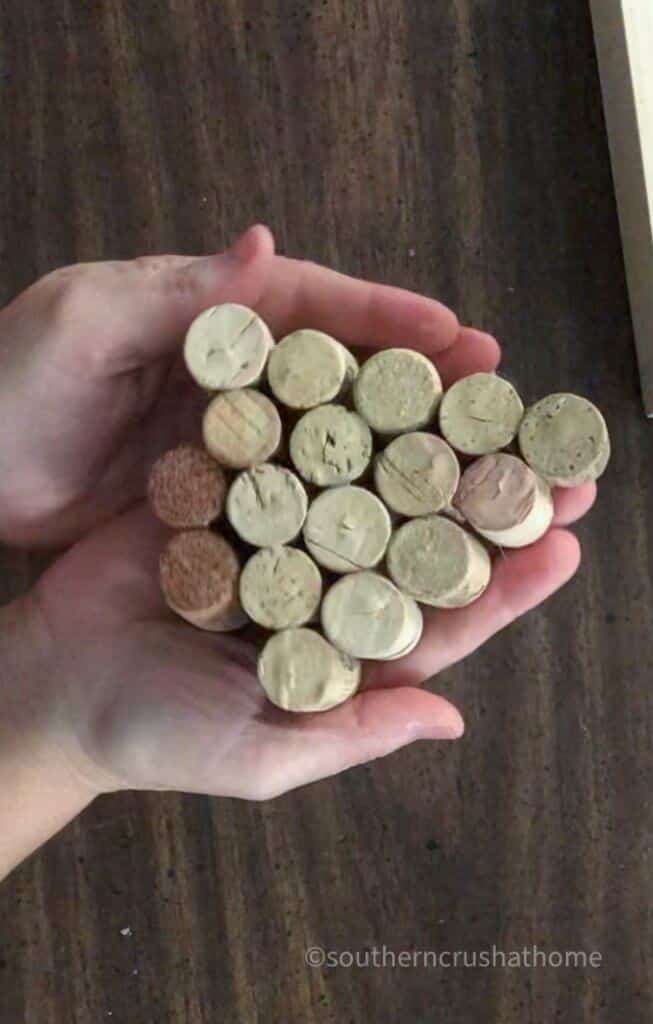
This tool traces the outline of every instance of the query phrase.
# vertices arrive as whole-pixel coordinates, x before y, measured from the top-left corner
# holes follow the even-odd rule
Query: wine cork
[[[221,515],[227,488],[225,474],[219,465],[202,449],[192,444],[182,444],[164,453],[153,466],[148,481],[148,496],[151,508],[157,517],[166,524],[177,529],[207,526]]]
[[[262,651],[258,663],[258,677],[270,701],[283,710],[295,712],[313,712],[326,711],[339,705],[354,696],[360,684],[361,666],[358,661],[337,650],[319,633],[312,629],[299,628],[283,630],[270,637]]]
[[[274,340],[267,326],[255,312],[241,305],[229,303],[205,309],[192,323],[185,338],[184,357],[189,372],[200,386],[211,391],[241,388],[256,383],[261,376],[270,352],[274,345]]]
[[[327,591],[322,604],[321,617],[324,633],[334,646],[353,657],[380,660],[393,660],[409,652],[419,640],[423,624],[422,616],[413,599],[399,590],[391,581],[375,572],[364,571],[342,577]]]
[[[517,433],[524,411],[522,401],[513,386],[506,380],[493,373],[476,373],[455,382],[445,393],[439,411],[439,422],[441,433],[453,448],[462,453],[470,455],[482,455],[495,452],[511,444]]]
[[[305,544],[317,562],[333,572],[345,573],[372,568],[380,562],[384,555],[391,535],[392,527],[389,513],[378,497],[362,487],[347,485],[322,492],[310,505],[303,531]]]
[[[160,579],[163,595],[169,607],[186,621],[204,630],[222,632],[239,628],[247,621],[238,597],[240,568],[237,556],[230,544],[220,535],[205,528],[179,532],[170,539],[160,558]]]
[[[289,470],[275,464],[265,464],[239,474],[233,482],[228,492],[226,504],[226,515],[237,534],[249,544],[259,547],[267,547],[289,543],[297,537],[306,517],[308,502],[306,491],[297,476]]]
[[[379,351],[363,364],[355,381],[353,392],[355,408],[373,430],[384,436],[419,430],[433,422],[442,394],[442,384],[437,369],[427,357],[410,349],[393,348]]]
[[[203,432],[204,442],[209,453],[224,466],[233,469],[246,469],[264,462],[276,453],[281,441],[282,425],[278,411],[269,398],[257,391],[249,389],[223,392],[212,399],[205,411],[203,422]]]
[[[465,606],[480,597],[490,581],[491,565],[489,555],[480,542],[455,523],[443,516],[433,515],[411,520],[400,527],[391,538],[387,554],[387,565],[390,576],[398,587],[421,603],[440,608],[452,608]]]
[[[282,339],[271,352],[267,369],[268,384],[276,399],[287,407],[297,410],[307,410],[319,405],[329,403],[343,395],[358,372],[358,365],[354,357],[345,346],[328,335],[319,331],[306,329],[296,331]]]
[[[469,524],[486,539],[499,546],[514,548],[532,544],[547,532],[553,518],[554,508],[550,488],[520,459],[505,453],[484,456],[473,463],[464,471],[456,499],[456,505]]]
[[[365,472],[372,456],[372,437],[370,429],[360,416],[339,405],[327,404],[311,410],[304,414],[294,427],[290,439],[290,456],[295,467],[304,480],[322,487],[349,483],[357,479]]]
[[[313,560],[304,552],[292,547],[276,546],[258,550],[246,563],[240,576],[240,600],[245,611],[252,620],[266,629],[277,630],[301,626],[311,621],[318,611],[322,593],[322,579],[320,571]]]
[[[552,486],[571,487],[598,479],[604,471],[610,458],[610,441],[607,426],[601,413],[589,400],[572,394],[558,393],[545,397],[527,410],[519,431],[519,442],[522,454],[532,469]]]
[[[446,442],[432,434],[421,432],[412,432],[395,438],[375,460],[375,483],[377,491],[392,511],[405,516],[413,517],[439,512],[451,503],[460,479],[460,468],[456,455]]]

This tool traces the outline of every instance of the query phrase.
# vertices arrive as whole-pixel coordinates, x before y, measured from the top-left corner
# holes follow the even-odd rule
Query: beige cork
[[[460,467],[456,455],[447,443],[435,435],[423,432],[412,432],[395,438],[375,460],[375,483],[377,491],[392,511],[400,515],[412,517],[439,512],[451,503],[460,479]]]
[[[295,467],[304,480],[322,487],[349,483],[359,478],[365,471],[370,463],[372,452],[372,437],[370,429],[360,416],[338,404],[327,404],[306,412],[294,427],[290,439],[290,456]]]
[[[452,608],[465,606],[480,597],[490,581],[491,565],[488,553],[480,542],[455,523],[443,516],[433,515],[411,520],[400,527],[391,538],[387,555],[387,565],[390,575],[398,587],[421,603],[440,608]]]
[[[269,700],[283,710],[295,712],[315,712],[326,711],[339,705],[354,696],[359,687],[361,678],[361,666],[358,661],[339,651],[314,629],[298,628],[280,631],[269,638],[258,660],[258,676]]]
[[[282,435],[281,419],[275,406],[263,393],[250,389],[223,392],[212,399],[205,411],[203,422],[203,432],[204,442],[209,453],[224,466],[233,469],[246,469],[264,462],[273,456],[279,447]]]
[[[533,470],[552,486],[571,487],[598,479],[606,469],[610,456],[610,441],[606,423],[601,413],[589,400],[572,394],[558,393],[545,397],[527,410],[519,431],[519,443],[523,456]]]
[[[380,562],[385,553],[392,529],[389,512],[377,496],[362,487],[347,485],[323,491],[310,505],[303,533],[305,544],[317,562],[332,572],[345,573],[372,568]]]
[[[392,660],[408,653],[419,641],[423,625],[422,616],[413,599],[400,591],[391,581],[375,572],[365,571],[341,577],[327,592],[322,603],[321,616],[324,633],[334,646],[353,657],[378,660]]]
[[[520,459],[505,453],[497,453],[477,459],[464,471],[456,499],[456,505],[469,524],[486,539],[499,546],[514,548],[532,544],[545,534],[552,522],[554,510],[550,487],[541,479]]]
[[[189,372],[200,386],[211,391],[242,388],[256,383],[261,377],[274,342],[272,335],[263,320],[249,308],[237,304],[227,303],[204,310],[192,323],[185,338],[184,357]]]
[[[322,592],[322,579],[320,571],[313,560],[304,551],[283,545],[258,550],[246,563],[240,576],[240,600],[245,611],[252,620],[266,629],[277,630],[301,626],[313,620],[319,608]]]
[[[162,455],[153,466],[148,481],[148,496],[151,508],[161,521],[174,528],[180,529],[196,527],[206,527],[221,515],[227,488],[226,477],[220,466],[203,449],[191,444],[182,444]]]
[[[517,433],[524,411],[522,401],[510,382],[493,373],[476,373],[455,382],[446,392],[439,409],[439,423],[442,434],[452,447],[462,453],[470,455],[482,455],[495,452],[511,444]]]
[[[358,371],[358,365],[354,357],[342,344],[323,332],[307,329],[293,332],[280,341],[271,353],[267,369],[267,378],[270,389],[277,400],[284,405],[294,410],[307,410],[319,405],[331,402],[341,397],[349,388]]]
[[[355,408],[373,430],[384,436],[419,430],[433,422],[442,394],[442,384],[437,369],[427,357],[410,349],[393,348],[379,351],[363,364],[355,381],[353,392]]]
[[[300,532],[306,517],[308,502],[307,494],[300,480],[290,470],[274,464],[264,464],[238,475],[229,489],[226,504],[226,515],[233,528],[242,539],[253,546],[264,547],[286,544],[295,539]]]
[[[237,556],[230,544],[218,534],[206,529],[197,529],[178,533],[170,539],[160,558],[160,579],[163,595],[169,607],[188,622],[202,629],[215,632],[223,632],[241,627],[247,621],[238,597],[240,568]]]

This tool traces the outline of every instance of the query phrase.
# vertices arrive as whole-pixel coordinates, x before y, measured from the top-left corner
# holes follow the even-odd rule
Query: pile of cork
[[[243,306],[227,304],[206,309],[190,326],[183,351],[190,375],[210,395],[203,419],[204,448],[184,444],[164,454],[151,471],[149,495],[153,511],[175,531],[160,559],[161,589],[170,608],[196,627],[220,633],[253,622],[268,632],[258,663],[258,677],[271,702],[295,713],[328,710],[353,696],[361,681],[361,660],[392,660],[405,656],[419,643],[424,625],[420,604],[441,609],[461,608],[480,598],[491,580],[493,550],[532,544],[546,532],[553,518],[552,486],[571,487],[600,477],[611,451],[606,423],[598,409],[586,399],[569,394],[550,394],[526,410],[512,383],[493,373],[477,373],[459,380],[444,392],[436,366],[424,355],[407,348],[384,348],[361,364],[342,343],[317,330],[298,330],[276,343],[260,316]]]

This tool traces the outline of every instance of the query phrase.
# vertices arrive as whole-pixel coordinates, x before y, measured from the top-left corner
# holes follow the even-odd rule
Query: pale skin
[[[307,325],[369,350],[407,341],[433,357],[445,383],[499,365],[499,347],[489,335],[459,325],[454,314],[430,298],[345,277],[325,268],[275,255],[271,232],[259,225],[246,232],[227,253],[205,258],[167,256],[69,267],[44,277],[0,313],[0,540],[9,545],[66,548],[33,589],[0,612],[0,877],[10,870],[102,793],[122,789],[168,789],[261,800],[385,755],[416,740],[456,739],[465,728],[459,710],[419,684],[477,649],[489,637],[544,600],[571,577],[579,564],[579,544],[565,527],[583,515],[594,501],[595,485],[557,492],[554,528],[534,546],[505,554],[483,599],[468,608],[446,612],[426,610],[424,639],[408,658],[366,669],[363,690],[347,704],[325,713],[296,716],[270,706],[254,676],[255,650],[245,638],[202,633],[167,612],[159,592],[155,567],[165,535],[142,502],[148,466],[160,452],[197,433],[203,396],[183,371],[180,355],[184,330],[202,309],[228,300],[253,307],[265,318],[277,338]]]

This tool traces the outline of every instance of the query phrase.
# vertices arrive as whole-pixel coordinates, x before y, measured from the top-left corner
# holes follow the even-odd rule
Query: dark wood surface
[[[649,1022],[652,990],[651,745],[653,654],[653,427],[642,415],[587,0],[304,0],[163,0],[159,3],[124,0],[5,0],[0,6],[0,302],[46,271],[67,262],[161,251],[213,251],[254,219],[270,223],[282,250],[436,295],[505,342],[505,368],[530,399],[562,386],[597,399],[609,418],[616,451],[596,509],[580,530],[585,556],[581,573],[562,593],[435,684],[465,710],[468,735],[454,746],[418,745],[382,762],[263,805],[171,795],[129,794],[103,798],[0,888],[0,1019],[4,1023],[254,1024],[495,1022],[508,1024]],[[308,969],[304,947],[357,951],[384,944],[393,951],[512,949],[535,944],[544,950],[601,951],[601,969]],[[26,586],[37,565],[26,555],[3,553],[0,562],[4,598]]]

